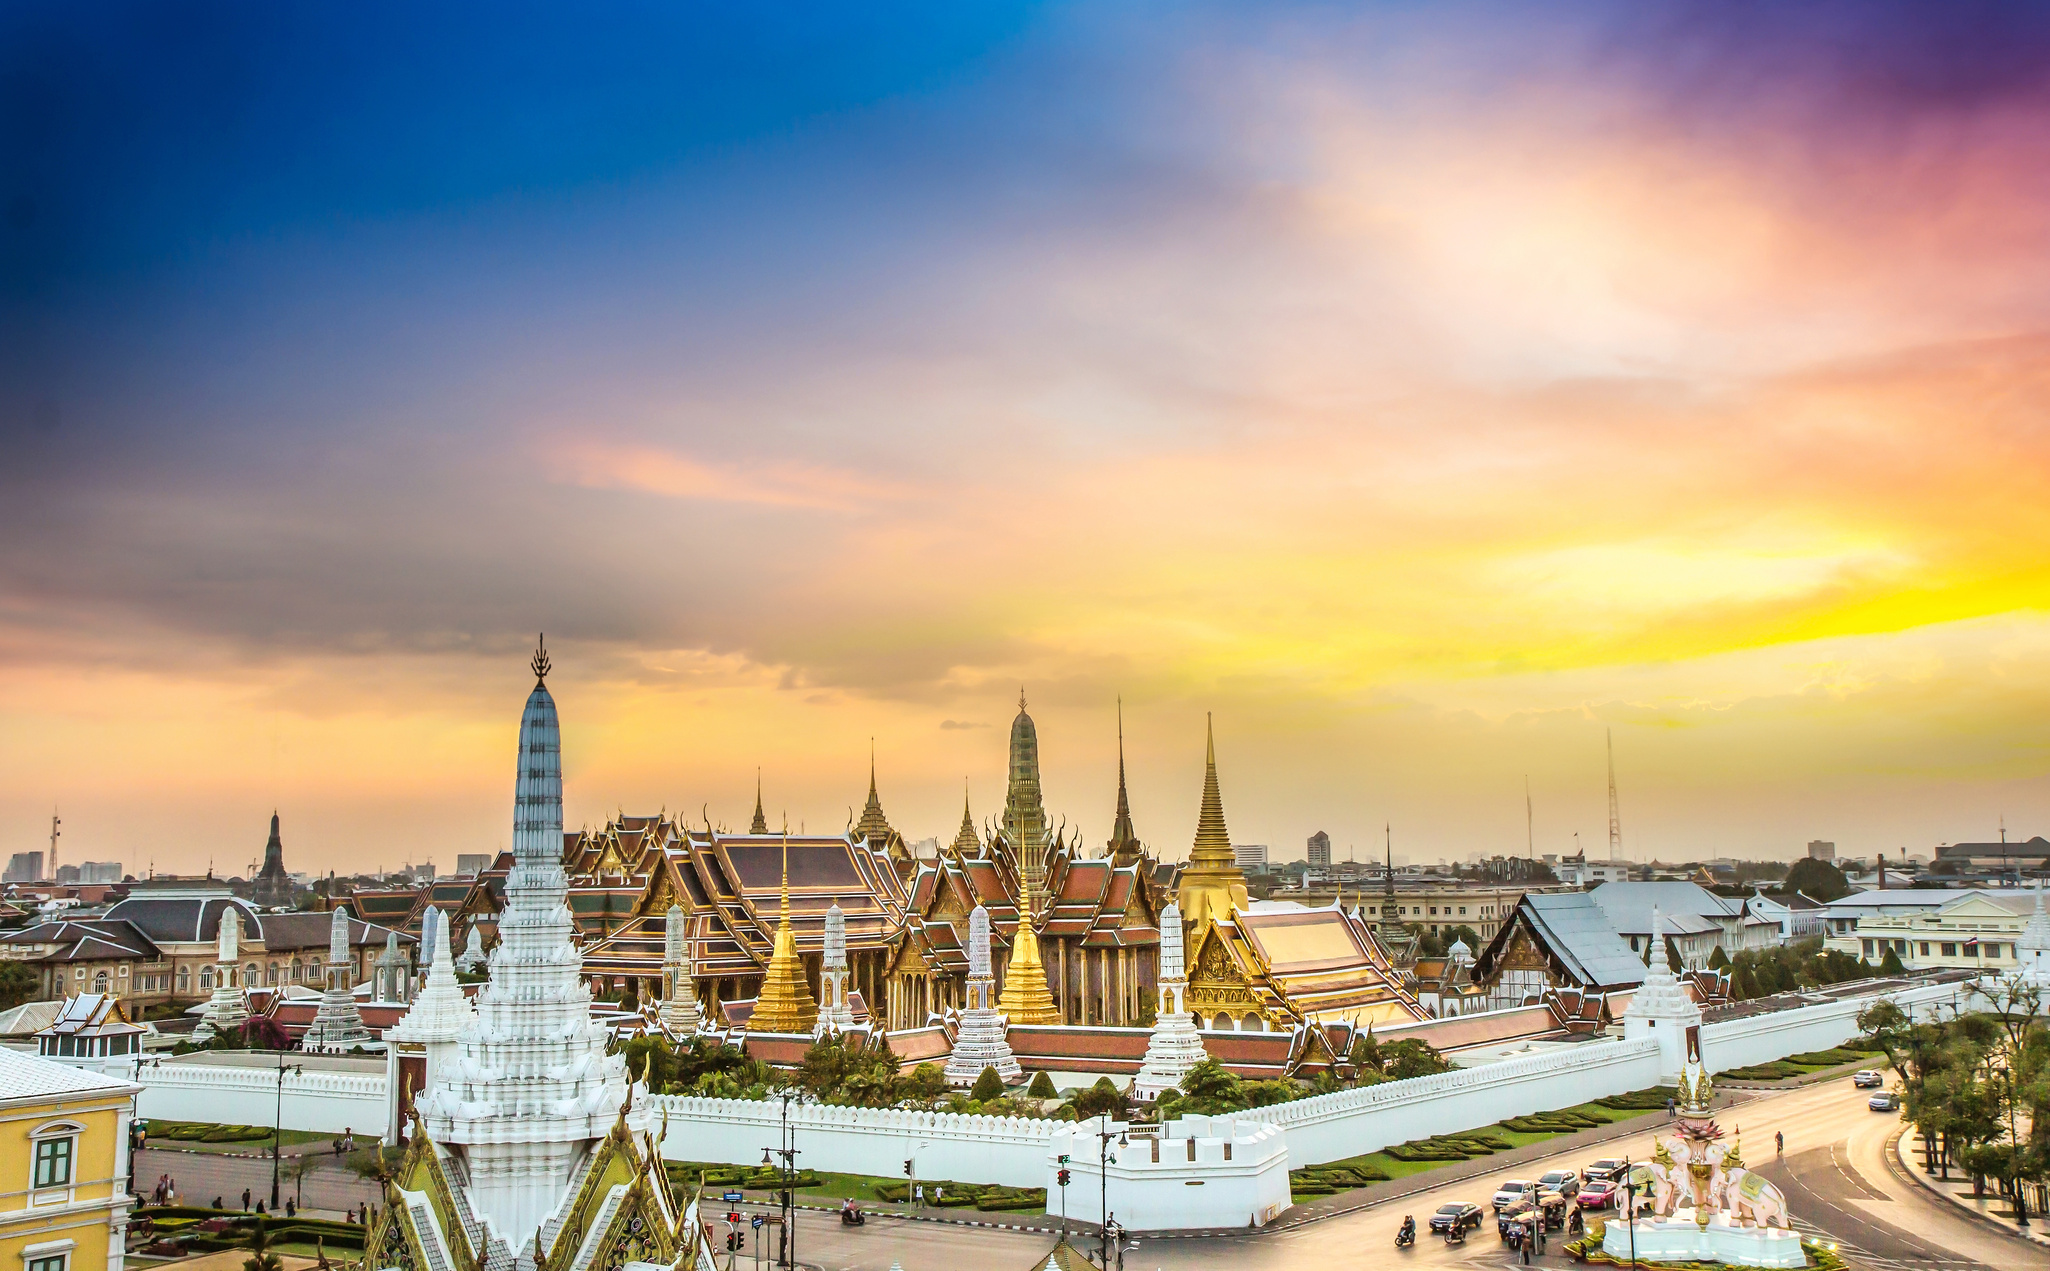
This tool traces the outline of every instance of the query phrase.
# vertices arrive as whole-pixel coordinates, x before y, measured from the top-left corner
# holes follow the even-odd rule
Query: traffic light
[[[903,1169],[905,1174],[908,1178],[913,1175],[913,1159],[905,1159]]]
[[[1061,1187],[1066,1187],[1070,1181],[1070,1171],[1066,1168],[1060,1168],[1057,1173],[1057,1185]]]

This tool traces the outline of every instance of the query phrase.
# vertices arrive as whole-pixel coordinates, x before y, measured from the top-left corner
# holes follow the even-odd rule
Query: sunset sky
[[[979,821],[1002,802],[1006,732],[1022,685],[1038,723],[1050,811],[1098,845],[1110,834],[1120,694],[1137,829],[1166,857],[1187,853],[1211,711],[1232,835],[1298,857],[1308,833],[1422,860],[1524,849],[1554,852],[1606,845],[1604,731],[1612,728],[1629,855],[1786,857],[1814,837],[1859,854],[2050,829],[2050,6],[1954,4],[596,6],[227,5],[111,11],[25,2],[0,16],[0,854],[42,847],[57,808],[64,856],[167,871],[246,868],[279,808],[292,868],[349,871],[497,849],[509,840],[514,736],[536,631],[554,654],[571,825],[660,808],[742,824],[759,767],[771,817],[837,831],[865,796],[872,737],[885,810],[909,838],[952,837],[965,785]]]

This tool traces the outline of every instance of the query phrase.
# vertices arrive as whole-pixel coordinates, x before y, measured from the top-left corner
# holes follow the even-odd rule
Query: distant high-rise
[[[290,907],[293,900],[293,885],[285,870],[283,859],[279,815],[274,811],[262,867],[254,883],[252,900],[260,908]]]
[[[1328,869],[1331,864],[1331,840],[1327,832],[1320,830],[1309,837],[1307,844],[1307,859],[1310,866],[1319,869]]]
[[[43,873],[44,853],[40,850],[12,854],[4,872],[0,874],[0,883],[29,883],[41,881]]]
[[[457,855],[456,875],[461,876],[477,876],[489,868],[493,858],[490,854],[478,853],[465,853]]]
[[[1814,840],[1807,843],[1807,856],[1811,859],[1830,861],[1835,860],[1835,843],[1826,841]]]
[[[74,865],[60,865],[55,872],[55,882],[60,885],[76,885],[82,881],[80,876],[81,872],[79,867]]]
[[[1264,871],[1268,863],[1268,846],[1264,844],[1233,844],[1234,863],[1241,871]]]
[[[85,861],[79,867],[79,882],[86,884],[116,883],[121,881],[124,876],[123,863],[118,861]]]

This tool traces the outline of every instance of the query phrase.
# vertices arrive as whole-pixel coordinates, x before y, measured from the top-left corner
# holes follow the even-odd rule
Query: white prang
[[[1660,1081],[1676,1079],[1687,1061],[1685,1030],[1701,1024],[1704,1015],[1685,987],[1677,981],[1663,937],[1661,914],[1653,907],[1647,972],[1623,1017],[1625,1040],[1649,1038],[1660,1042]]]
[[[1018,1081],[1023,1073],[1007,1041],[1005,1020],[994,1007],[995,992],[992,971],[990,919],[986,908],[978,904],[970,916],[969,973],[966,985],[966,1005],[959,1015],[959,1029],[943,1073],[950,1085],[972,1087],[985,1068],[994,1067],[1006,1084]]]
[[[1151,1102],[1167,1089],[1178,1088],[1183,1077],[1207,1056],[1185,1001],[1187,984],[1184,954],[1184,934],[1178,906],[1171,902],[1160,913],[1159,997],[1155,1023],[1141,1069],[1135,1078],[1131,1090],[1132,1098]]]
[[[425,984],[405,1016],[384,1034],[387,1041],[421,1043],[424,1047],[426,1064],[422,1088],[432,1087],[438,1073],[454,1053],[462,1033],[475,1019],[475,1010],[455,979],[453,959],[443,954],[435,958],[427,972]],[[448,949],[447,916],[441,909],[428,908],[422,945],[440,952]]]
[[[844,913],[835,901],[828,909],[825,920],[821,981],[823,997],[814,1031],[814,1036],[824,1036],[830,1033],[843,1033],[855,1027],[855,1019],[848,997],[849,972]]]
[[[218,1033],[242,1027],[250,1019],[239,964],[240,909],[231,903],[225,907],[219,922],[214,989],[200,1021],[192,1034],[193,1042],[204,1043]]]
[[[346,910],[338,908],[332,912],[329,957],[325,970],[326,984],[321,1003],[300,1047],[307,1052],[339,1052],[358,1047],[373,1039],[363,1021],[353,991],[349,938],[349,918]]]
[[[684,909],[672,903],[665,916],[664,996],[656,1021],[673,1036],[684,1037],[701,1031],[704,1020],[695,992],[694,969]]]
[[[488,981],[474,1001],[476,1019],[463,1030],[454,1054],[417,1103],[424,1129],[437,1144],[463,1158],[471,1206],[515,1252],[526,1251],[543,1222],[562,1204],[574,1202],[568,1184],[597,1139],[609,1132],[628,1094],[624,1059],[607,1055],[607,1030],[591,1019],[589,990],[582,981],[561,856],[563,842],[559,727],[555,707],[544,681],[546,661],[536,654],[537,683],[527,701],[520,726],[513,855]]]

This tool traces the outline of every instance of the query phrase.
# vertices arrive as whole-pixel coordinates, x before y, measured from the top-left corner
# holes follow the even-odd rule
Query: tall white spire
[[[693,960],[691,955],[685,913],[680,905],[671,904],[665,918],[664,997],[656,1020],[674,1036],[683,1037],[700,1031],[704,1021],[695,992]]]
[[[1677,978],[1663,935],[1662,917],[1655,905],[1651,916],[1649,959],[1645,978],[1635,991],[1623,1018],[1625,1039],[1652,1038],[1661,1042],[1661,1079],[1680,1076],[1687,1058],[1686,1034],[1702,1023],[1702,1011],[1686,988]]]
[[[360,1046],[372,1040],[353,994],[353,970],[350,951],[348,912],[338,907],[332,911],[325,991],[316,1015],[301,1043],[301,1049],[311,1052],[338,1052]]]
[[[193,1041],[203,1043],[218,1033],[242,1027],[249,1019],[244,986],[241,982],[239,945],[241,912],[237,904],[224,905],[217,932],[217,958],[214,987],[199,1025],[193,1031]]]
[[[966,1005],[959,1015],[959,1026],[952,1052],[943,1072],[950,1085],[973,1086],[985,1068],[994,1067],[1006,1083],[1016,1082],[1023,1074],[1007,1041],[1005,1021],[995,1008],[991,950],[991,925],[987,909],[979,903],[970,914],[968,947],[969,971],[966,987]]]
[[[1157,1008],[1155,1025],[1142,1066],[1131,1089],[1132,1097],[1150,1102],[1167,1089],[1178,1087],[1184,1075],[1205,1057],[1202,1040],[1186,1007],[1186,976],[1183,926],[1178,906],[1171,902],[1161,910]]]
[[[446,955],[449,943],[447,933],[448,918],[444,910],[428,908],[422,943],[444,952],[430,964],[424,986],[404,1017],[385,1034],[386,1041],[423,1043],[427,1061],[423,1087],[431,1087],[438,1072],[452,1054],[463,1031],[475,1020],[475,1011],[455,979],[453,958]]]
[[[836,900],[827,910],[825,921],[821,977],[822,1000],[815,1034],[822,1035],[829,1031],[845,1032],[853,1028],[856,1022],[848,996],[849,967],[846,944],[845,916]]]
[[[607,1052],[607,1032],[592,1020],[566,900],[567,880],[561,864],[562,838],[560,739],[555,705],[544,681],[550,665],[543,647],[532,662],[537,681],[527,700],[519,728],[513,854],[488,982],[475,999],[476,1019],[464,1029],[454,1055],[417,1104],[428,1135],[464,1158],[473,1208],[515,1251],[523,1250],[564,1196],[573,1171],[595,1140],[608,1132],[628,1094],[624,1060]]]

